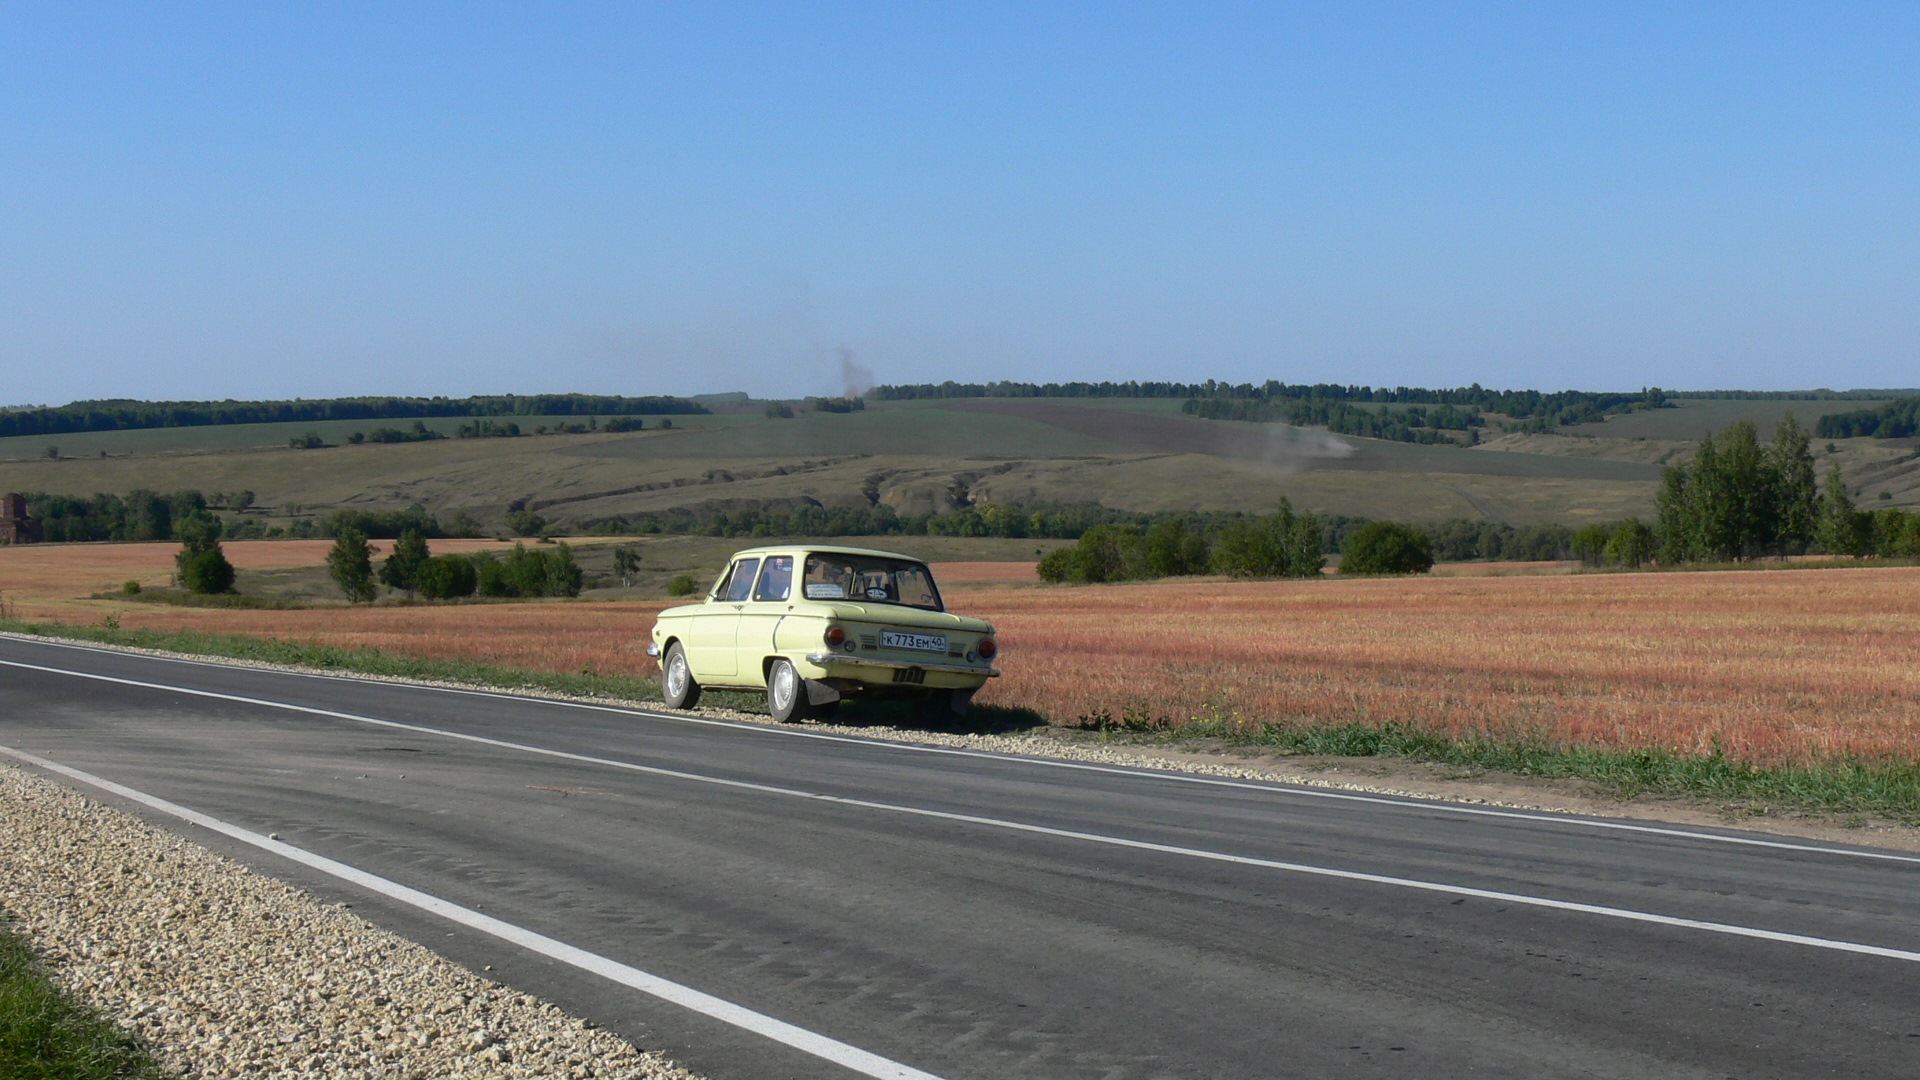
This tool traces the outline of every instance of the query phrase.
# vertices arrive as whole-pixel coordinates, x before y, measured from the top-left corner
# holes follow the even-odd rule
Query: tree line
[[[1272,379],[1260,384],[1207,381],[1199,383],[1163,382],[1095,382],[1037,383],[1013,382],[886,385],[873,388],[868,395],[876,400],[905,400],[983,398],[1154,398],[1221,399],[1265,402],[1296,401],[1446,405],[1501,414],[1515,419],[1534,418],[1551,425],[1582,423],[1613,413],[1671,406],[1673,395],[1656,387],[1630,392],[1495,390],[1475,385],[1449,389],[1328,384],[1287,384]]]
[[[562,542],[549,550],[531,549],[518,542],[504,557],[491,552],[433,556],[426,535],[415,529],[405,530],[376,571],[368,535],[348,525],[340,529],[325,561],[330,578],[351,603],[376,600],[381,586],[407,595],[446,600],[477,596],[504,598],[576,597],[584,587],[584,574],[569,547]],[[175,585],[195,594],[214,595],[232,593],[237,574],[224,554],[220,521],[200,513],[178,521],[174,536],[182,545],[176,556]],[[637,569],[637,556],[630,552],[623,576]],[[127,592],[139,592],[138,583],[129,582]]]
[[[1457,442],[1446,431],[1474,432],[1485,425],[1485,418],[1477,407],[1462,408],[1447,404],[1432,406],[1412,405],[1395,408],[1370,409],[1339,400],[1313,399],[1276,400],[1235,398],[1188,398],[1181,408],[1184,413],[1206,419],[1285,423],[1300,426],[1325,426],[1331,432],[1372,438],[1424,444],[1451,444]],[[1477,441],[1477,435],[1470,435],[1470,441]]]
[[[41,520],[48,542],[170,541],[183,539],[181,530],[196,517],[210,517],[220,525],[220,536],[230,540],[334,537],[349,527],[371,538],[393,539],[412,529],[429,538],[492,536],[472,515],[463,511],[444,521],[418,505],[396,510],[339,509],[319,520],[296,520],[285,526],[270,526],[245,512],[256,508],[256,495],[250,490],[211,493],[189,488],[167,494],[139,488],[124,494],[98,493],[87,497],[36,493],[26,495],[30,513]],[[228,510],[232,517],[214,512]]]
[[[830,506],[812,502],[792,506],[773,504],[710,504],[594,519],[584,524],[586,532],[603,535],[687,534],[737,538],[875,536],[938,536],[1025,539],[1077,539],[1094,526],[1122,523],[1143,529],[1176,516],[1213,530],[1248,515],[1237,512],[1178,514],[1120,510],[1093,503],[1069,504],[979,504],[941,512],[903,515],[878,500],[875,488],[868,503]],[[1335,531],[1359,524],[1360,519],[1334,516],[1316,519]]]
[[[706,505],[591,520],[584,531],[605,535],[689,534],[736,538],[879,536],[938,536],[1076,540],[1098,525],[1126,525],[1143,532],[1162,522],[1178,519],[1189,529],[1212,535],[1250,516],[1242,512],[1135,512],[1093,504],[981,504],[938,513],[903,515],[876,501],[848,506]],[[1571,558],[1573,528],[1558,524],[1520,525],[1462,518],[1418,525],[1440,561],[1539,561]],[[1366,518],[1318,514],[1325,551],[1339,550],[1349,533],[1367,523]]]
[[[1898,399],[1876,409],[1864,409],[1824,415],[1819,418],[1816,429],[1819,437],[1829,439],[1862,437],[1903,438],[1920,434],[1920,396]]]
[[[1164,518],[1143,529],[1131,524],[1103,524],[1090,529],[1073,545],[1054,549],[1037,564],[1038,577],[1047,582],[1084,584],[1142,580],[1207,573],[1256,578],[1311,578],[1323,574],[1329,550],[1340,550],[1342,573],[1389,574],[1424,573],[1435,563],[1431,538],[1419,528],[1392,521],[1368,521],[1348,530],[1336,546],[1328,541],[1337,532],[1313,515],[1296,513],[1284,497],[1272,515],[1243,517],[1212,529],[1183,517]]]
[[[1657,498],[1657,552],[1662,563],[1719,562],[1810,553],[1844,556],[1920,557],[1920,515],[1894,508],[1860,510],[1837,465],[1818,483],[1807,434],[1790,415],[1780,423],[1772,440],[1763,445],[1752,422],[1742,421],[1702,441],[1691,462],[1666,468]]]
[[[582,591],[585,576],[568,545],[559,542],[550,550],[532,549],[519,542],[503,557],[492,552],[432,555],[426,536],[416,530],[407,530],[397,540],[391,552],[375,572],[369,538],[357,529],[347,528],[339,533],[326,559],[330,577],[351,603],[376,600],[380,587],[442,601],[476,596],[506,598],[575,597]]]
[[[208,517],[213,509],[247,510],[255,504],[255,494],[249,490],[210,494],[192,489],[164,493],[139,488],[123,495],[101,494],[85,497],[29,493],[27,499],[30,514],[41,520],[47,542],[120,541],[167,541],[181,539],[181,530],[197,517]]]
[[[0,437],[120,430],[261,423],[461,417],[537,416],[588,416],[617,414],[704,414],[711,410],[697,402],[678,397],[569,394],[483,395],[464,398],[430,397],[363,397],[283,401],[165,401],[103,400],[74,402],[63,406],[0,410]]]
[[[1806,430],[1788,415],[1765,444],[1751,421],[1741,421],[1702,440],[1692,460],[1664,469],[1652,526],[1635,518],[1571,529],[1561,526],[1517,527],[1457,520],[1426,527],[1382,520],[1332,529],[1309,515],[1297,515],[1283,498],[1276,514],[1226,523],[1183,517],[1140,523],[1102,523],[1084,532],[1075,545],[1058,549],[1043,558],[1038,570],[1044,581],[1085,583],[1133,580],[1204,573],[1265,577],[1312,577],[1321,574],[1328,551],[1339,550],[1343,573],[1421,573],[1440,559],[1577,559],[1590,566],[1695,565],[1807,554],[1920,558],[1920,515],[1897,509],[1861,510],[1837,467],[1819,484]]]

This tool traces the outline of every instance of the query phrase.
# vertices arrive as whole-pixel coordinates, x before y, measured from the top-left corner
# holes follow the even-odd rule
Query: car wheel
[[[663,665],[662,689],[664,702],[670,709],[690,709],[697,705],[701,694],[701,688],[692,675],[681,645],[677,642],[669,646]]]
[[[768,707],[773,719],[780,722],[804,721],[811,718],[813,713],[804,683],[789,660],[775,659],[768,673]]]

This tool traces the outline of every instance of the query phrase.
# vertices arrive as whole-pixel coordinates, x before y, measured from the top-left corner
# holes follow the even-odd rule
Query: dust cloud
[[[854,351],[850,346],[840,345],[837,350],[840,379],[842,386],[842,396],[849,399],[861,396],[875,384],[875,377],[872,370],[856,361]]]
[[[1324,430],[1297,427],[1276,423],[1260,424],[1265,442],[1261,449],[1260,458],[1265,463],[1287,473],[1311,468],[1318,461],[1347,458],[1355,453],[1355,447]]]

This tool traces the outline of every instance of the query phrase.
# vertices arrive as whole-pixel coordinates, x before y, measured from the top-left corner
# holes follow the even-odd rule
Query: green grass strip
[[[59,992],[26,938],[0,923],[0,1077],[17,1080],[164,1080],[172,1075],[154,1062],[138,1037],[121,1030],[95,1010]]]
[[[1432,734],[1389,722],[1378,725],[1271,725],[1247,731],[1200,722],[1164,737],[1173,739],[1218,738],[1231,744],[1275,749],[1284,753],[1353,757],[1390,757],[1535,777],[1594,781],[1623,798],[1649,794],[1858,815],[1877,815],[1909,824],[1920,824],[1920,762],[1874,762],[1840,759],[1793,765],[1759,766],[1719,754],[1691,755],[1656,749],[1628,751],[1589,747],[1569,747]]]
[[[407,658],[376,650],[304,645],[251,636],[212,634],[193,631],[159,631],[0,620],[0,631],[233,659],[420,680],[458,682],[512,689],[527,689],[567,695],[618,698],[628,700],[660,700],[657,680],[637,676],[597,673],[587,670],[575,673],[546,672],[470,662]]]

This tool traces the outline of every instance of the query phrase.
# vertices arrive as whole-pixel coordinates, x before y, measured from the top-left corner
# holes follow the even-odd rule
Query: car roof
[[[890,551],[842,546],[798,543],[764,546],[739,550],[729,558],[736,558],[797,551],[888,558],[920,563],[926,562],[918,557]]]

